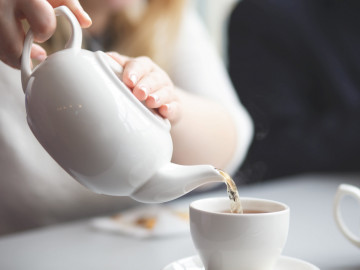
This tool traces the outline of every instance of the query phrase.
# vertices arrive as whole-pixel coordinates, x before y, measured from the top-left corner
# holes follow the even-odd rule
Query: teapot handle
[[[70,38],[64,48],[68,48],[81,49],[82,39],[82,31],[80,26],[74,14],[65,6],[60,6],[54,9],[56,16],[64,15],[68,20],[71,26],[72,32]],[[32,72],[31,67],[31,59],[30,57],[31,49],[34,39],[32,30],[30,29],[27,34],[25,39],[23,51],[21,59],[21,75],[22,85],[24,93],[25,93],[28,82]]]

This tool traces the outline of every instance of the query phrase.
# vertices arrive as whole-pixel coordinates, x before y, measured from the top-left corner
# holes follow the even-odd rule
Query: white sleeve
[[[220,103],[228,110],[235,120],[237,129],[237,146],[234,152],[234,156],[226,169],[229,174],[234,174],[240,165],[246,154],[253,135],[253,127],[252,122],[247,112],[240,102],[226,70],[224,63],[213,45],[208,35],[204,26],[194,10],[189,8],[184,16],[178,39],[172,57],[169,73],[175,85],[187,91],[210,99]]]

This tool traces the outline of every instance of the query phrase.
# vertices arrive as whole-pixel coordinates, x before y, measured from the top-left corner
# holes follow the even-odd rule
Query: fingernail
[[[172,110],[172,106],[170,104],[166,104],[167,110],[169,112],[173,111]]]
[[[109,51],[105,53],[112,57],[115,57],[116,55],[116,53],[112,51]]]
[[[86,19],[92,23],[92,20],[87,12],[83,11],[83,15],[84,15]]]
[[[135,74],[131,74],[130,77],[130,79],[134,86],[136,84],[137,80],[137,76]]]
[[[144,97],[143,99],[146,99],[148,96],[148,91],[146,87],[142,86],[139,88],[142,92]]]
[[[151,96],[154,100],[156,104],[157,103],[159,102],[159,97],[158,96],[154,94],[155,95],[151,95]]]

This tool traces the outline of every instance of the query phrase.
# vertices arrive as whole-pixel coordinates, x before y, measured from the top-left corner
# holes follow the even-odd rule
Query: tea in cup
[[[340,209],[341,200],[346,196],[350,196],[357,200],[359,203],[360,201],[360,189],[352,185],[345,184],[341,184],[338,188],[335,196],[334,205],[334,214],[335,220],[340,230],[347,239],[355,245],[359,247],[360,247],[360,238],[351,231],[345,223],[343,218],[341,214],[341,207]]]
[[[190,204],[190,227],[192,239],[206,270],[272,270],[274,267],[281,253],[286,242],[288,232],[290,211],[288,206],[282,203],[274,201],[254,198],[242,198],[241,201],[244,213],[242,214],[230,213],[229,198],[208,198],[195,201]]]

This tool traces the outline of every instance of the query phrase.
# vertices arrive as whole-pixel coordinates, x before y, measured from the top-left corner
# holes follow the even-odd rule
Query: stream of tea
[[[219,169],[215,169],[222,175],[224,179],[224,181],[227,187],[227,191],[230,201],[230,209],[231,213],[236,213],[243,214],[243,209],[241,203],[236,185],[233,179],[225,172]]]

